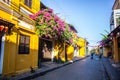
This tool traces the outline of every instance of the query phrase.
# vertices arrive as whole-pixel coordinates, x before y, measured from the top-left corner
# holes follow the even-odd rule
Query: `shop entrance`
[[[4,28],[4,26],[0,24],[0,76],[2,74],[3,62],[4,57],[3,59],[4,56],[4,41],[5,35],[4,37],[5,32],[3,28]]]
[[[2,74],[2,68],[3,68],[3,57],[4,57],[4,41],[2,41],[2,38],[4,40],[4,37],[6,37],[4,35],[5,34],[5,29],[4,28],[5,28],[4,25],[2,25],[2,23],[0,22],[0,76]],[[1,20],[0,20],[1,21]]]
[[[10,29],[15,25],[7,21],[0,19],[0,76],[2,74],[3,66],[4,53],[4,49],[5,39],[5,34],[8,33],[9,34],[10,33]]]

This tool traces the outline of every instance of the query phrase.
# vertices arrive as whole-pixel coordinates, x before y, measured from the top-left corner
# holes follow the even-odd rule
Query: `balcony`
[[[110,31],[113,31],[116,27],[120,25],[120,9],[117,9],[113,11],[111,15],[110,22]]]
[[[16,3],[9,2],[11,3],[9,5],[0,1],[0,6],[1,4],[0,9],[1,10],[9,14],[10,14],[12,19],[18,21],[20,25],[22,21],[23,22],[27,24],[27,25],[29,24],[32,26],[28,29],[34,30],[34,27],[33,27],[35,23],[29,16],[29,14],[33,14],[27,10],[23,7],[19,7]],[[23,23],[22,22],[22,24],[23,24]],[[25,28],[26,28],[26,27],[25,26]],[[28,27],[27,26],[27,28],[28,28]]]

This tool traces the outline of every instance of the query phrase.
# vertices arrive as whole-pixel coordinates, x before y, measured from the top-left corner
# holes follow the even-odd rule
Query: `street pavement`
[[[47,73],[49,72],[60,68],[73,63],[74,62],[76,62],[85,58],[89,56],[87,56],[83,58],[79,57],[74,57],[73,61],[69,61],[64,63],[60,63],[52,62],[50,61],[41,63],[41,67],[40,68],[36,70],[30,71],[20,74],[17,75],[12,77],[6,78],[8,77],[0,77],[0,80],[2,79],[5,80],[29,80],[37,77]],[[34,72],[33,73],[33,71],[34,71]]]
[[[104,66],[105,70],[107,73],[110,79],[111,80],[120,80],[120,63],[118,64],[119,63],[115,63],[111,62],[109,58],[107,58],[103,57],[102,60],[102,62]]]
[[[88,57],[82,60],[80,60],[71,64],[65,66],[50,72],[49,72],[45,74],[40,76],[30,80],[107,80],[106,76],[102,62],[102,60],[96,59],[90,59],[90,57]]]

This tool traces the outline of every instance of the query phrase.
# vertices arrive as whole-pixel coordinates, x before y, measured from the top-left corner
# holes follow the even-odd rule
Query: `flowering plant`
[[[36,24],[35,22],[36,26],[36,33],[42,37],[49,38],[53,38],[66,41],[68,42],[72,42],[72,33],[74,33],[70,30],[69,25],[62,20],[55,14],[53,14],[53,10],[51,9],[43,9],[45,10],[41,10],[35,14],[29,16],[34,20],[35,20]]]

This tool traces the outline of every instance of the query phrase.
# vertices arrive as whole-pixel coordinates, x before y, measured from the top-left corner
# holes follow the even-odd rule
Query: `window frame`
[[[32,6],[32,0],[24,0],[24,4],[28,7],[31,8]]]
[[[0,0],[2,2],[8,5],[10,5],[11,4],[11,0]]]
[[[19,44],[19,54],[29,54],[30,52],[30,36],[25,35],[21,34],[20,33]]]

